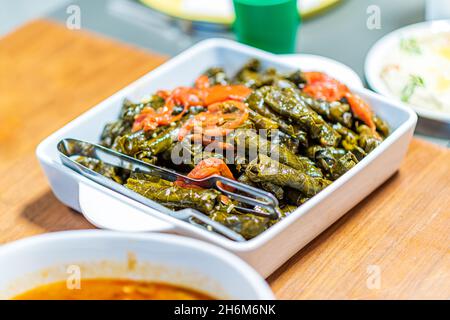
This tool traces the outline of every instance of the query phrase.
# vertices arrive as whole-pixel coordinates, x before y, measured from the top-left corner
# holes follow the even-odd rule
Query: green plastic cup
[[[261,49],[275,53],[294,53],[296,46],[297,29],[300,22],[300,18],[297,7],[297,0],[233,0],[236,17],[234,24],[234,28],[238,41]]]

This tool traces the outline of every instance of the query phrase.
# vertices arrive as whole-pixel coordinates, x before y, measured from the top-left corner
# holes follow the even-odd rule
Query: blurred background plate
[[[173,17],[186,20],[201,22],[205,22],[229,25],[233,24],[234,18],[232,0],[162,0],[139,0],[145,5],[153,9]],[[304,19],[322,11],[341,1],[339,0],[298,0],[299,12]]]
[[[365,68],[365,73],[367,81],[371,89],[383,95],[391,97],[400,100],[400,99],[392,94],[381,77],[381,72],[386,62],[385,59],[387,54],[398,44],[401,39],[420,36],[425,34],[429,34],[445,32],[450,34],[450,20],[439,20],[419,23],[407,26],[394,31],[381,38],[371,49],[366,57]],[[410,107],[423,119],[439,122],[450,125],[450,114],[443,112],[410,104],[406,104]]]
[[[408,37],[415,36],[426,33],[450,32],[450,20],[437,20],[435,21],[423,22],[410,25],[396,30],[386,35],[376,42],[370,50],[365,61],[365,76],[370,88],[375,91],[381,94],[395,99],[400,100],[398,97],[394,97],[390,92],[386,86],[380,75],[387,52],[393,48],[398,42],[401,37]],[[436,111],[407,104],[410,107],[420,116],[416,128],[416,134],[425,138],[435,143],[449,147],[450,145],[450,115],[447,113]]]

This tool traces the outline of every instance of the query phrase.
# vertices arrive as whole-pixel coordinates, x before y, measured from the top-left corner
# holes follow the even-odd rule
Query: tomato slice
[[[223,160],[218,158],[209,158],[203,160],[198,163],[195,167],[187,176],[194,179],[202,179],[210,177],[214,175],[219,175],[230,179],[235,180],[233,175],[229,168]],[[198,186],[192,184],[188,184],[181,180],[178,180],[174,183],[178,186],[183,187],[191,187],[198,188]],[[232,191],[233,187],[223,186],[222,187],[227,190]]]
[[[205,105],[208,106],[214,103],[221,102],[228,100],[233,100],[242,101],[246,99],[250,95],[252,91],[251,89],[245,86],[241,85],[217,85],[209,88],[206,93],[205,100]]]
[[[205,159],[199,162],[196,166],[187,176],[194,179],[203,179],[211,176],[216,174],[234,180],[234,176],[226,164],[222,159],[212,157],[212,158]]]
[[[304,92],[317,99],[321,99],[330,102],[337,101],[345,97],[348,101],[354,116],[360,119],[375,132],[376,130],[376,126],[373,120],[373,112],[368,103],[367,103],[358,96],[350,92],[347,86],[346,86],[337,80],[321,72],[304,72],[304,77],[306,78],[307,82],[303,90]]]
[[[156,110],[148,107],[143,109],[140,114],[136,116],[132,131],[135,132],[140,130],[149,131],[154,130],[159,126],[165,126],[169,125],[173,122],[179,121],[188,110],[189,107],[199,105],[203,105],[203,98],[200,90],[189,87],[179,87],[171,92],[167,91],[158,91],[156,94],[165,100],[165,106]],[[183,110],[179,113],[175,115],[173,113],[175,106],[183,106]]]
[[[317,99],[325,100],[330,102],[339,100],[343,97],[345,93],[349,91],[346,86],[335,79],[321,72],[304,72],[304,77],[306,78],[307,82],[303,90],[306,93]]]
[[[148,131],[153,130],[162,125],[168,125],[173,122],[179,121],[191,106],[208,106],[215,103],[230,100],[242,101],[250,94],[252,90],[242,85],[230,85],[228,86],[218,85],[210,87],[208,77],[202,74],[195,82],[195,87],[179,87],[170,92],[170,91],[159,90],[156,94],[165,100],[165,106],[156,110],[149,108],[145,108],[135,119],[132,130],[134,132],[141,130]],[[175,115],[173,113],[175,106],[183,106],[183,111]]]
[[[195,87],[199,89],[205,89],[210,87],[209,80],[207,76],[206,75],[202,75],[196,79],[195,83]]]
[[[226,136],[245,122],[248,118],[248,111],[245,103],[239,101],[227,100],[227,101],[211,104],[206,112],[200,113],[186,122],[180,130],[178,138],[180,142],[182,140],[190,133],[200,134],[205,137],[203,140],[213,137],[219,137]]]
[[[373,120],[373,112],[368,103],[366,102],[361,98],[357,95],[356,95],[349,92],[345,95],[353,112],[356,117],[360,119],[366,124],[375,132],[376,130],[376,126]]]

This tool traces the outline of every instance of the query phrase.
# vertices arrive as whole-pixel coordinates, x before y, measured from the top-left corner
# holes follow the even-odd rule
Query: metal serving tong
[[[277,219],[279,216],[278,201],[272,194],[233,180],[217,175],[202,179],[193,179],[171,170],[144,162],[99,145],[75,139],[62,139],[57,146],[63,164],[90,179],[108,188],[118,192],[139,202],[154,208],[154,204],[141,195],[88,168],[74,160],[73,158],[79,156],[84,156],[97,159],[108,165],[139,173],[147,174],[159,177],[165,180],[174,181],[180,180],[188,184],[192,184],[206,188],[213,188],[218,190],[230,198],[247,205],[251,206],[251,208],[236,206],[235,208],[240,211],[250,213],[271,219]],[[210,219],[208,216],[195,210],[189,210],[182,213],[179,211],[171,211],[171,215],[178,219],[192,223],[196,219],[209,226],[219,233],[235,241],[246,241],[243,237],[237,233],[223,225]],[[245,194],[240,194],[226,190],[224,187],[228,186]],[[265,210],[255,210],[256,206]]]

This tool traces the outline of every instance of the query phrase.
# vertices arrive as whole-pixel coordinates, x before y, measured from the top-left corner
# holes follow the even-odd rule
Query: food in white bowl
[[[434,34],[429,34],[415,37],[413,36],[400,39],[397,45],[393,49],[386,53],[385,62],[380,74],[384,82],[391,93],[398,97],[404,102],[421,107],[450,114],[450,32],[441,32]]]
[[[82,281],[83,285],[80,289],[69,289],[66,281],[59,281],[52,283],[39,286],[23,293],[12,298],[15,300],[39,300],[43,299],[50,300],[210,300],[214,299],[212,296],[184,287],[162,283],[142,281],[126,279],[101,278],[95,279],[85,279]]]
[[[175,211],[192,208],[201,212],[215,222],[225,226],[246,239],[254,238],[280,221],[353,168],[380,145],[389,135],[390,129],[388,123],[375,113],[367,102],[341,82],[322,72],[293,70],[281,72],[274,68],[263,68],[260,60],[252,58],[242,65],[235,74],[226,73],[223,67],[217,66],[197,71],[197,77],[194,82],[166,90],[161,88],[136,101],[124,99],[122,109],[116,120],[104,125],[99,143],[110,150],[150,164],[174,170],[192,179],[203,179],[218,175],[273,194],[280,214],[270,217],[255,206],[242,207],[242,203],[201,182],[174,181],[167,177],[120,168],[99,157],[91,146],[73,141],[66,141],[62,150],[81,166],[101,175],[116,187],[123,186],[133,192]]]
[[[372,47],[367,56],[365,64],[365,72],[368,83],[373,90],[388,97],[392,97],[406,104],[414,110],[420,117],[450,124],[450,20],[441,20],[418,23],[395,30],[382,38]]]
[[[244,259],[265,277],[269,275],[303,247],[379,186],[398,169],[411,139],[417,119],[416,114],[406,106],[362,88],[353,87],[353,83],[347,83],[350,90],[369,103],[374,113],[387,121],[391,132],[378,146],[350,170],[289,215],[252,239],[242,242],[237,242],[205,229],[178,219],[173,216],[174,211],[148,199],[148,206],[143,204],[94,182],[63,165],[56,146],[62,139],[71,138],[97,143],[106,124],[117,120],[125,98],[138,102],[143,97],[162,88],[173,88],[194,83],[200,72],[214,66],[221,66],[228,75],[235,74],[249,59],[256,58],[260,60],[264,69],[275,68],[281,72],[288,72],[299,68],[307,70],[307,66],[285,63],[284,58],[231,41],[223,39],[210,39],[198,44],[159,67],[90,110],[45,139],[37,149],[37,156],[55,194],[58,199],[75,210],[81,212],[91,223],[100,228],[122,231],[170,231],[211,242],[232,252]],[[176,212],[182,214],[191,214],[195,209],[187,208]]]
[[[200,241],[173,235],[151,234],[133,234],[102,231],[74,231],[48,234],[29,238],[5,245],[0,248],[0,299],[182,299],[273,299],[274,297],[268,285],[256,272],[240,259],[224,250]]]

